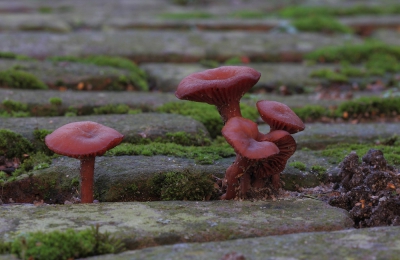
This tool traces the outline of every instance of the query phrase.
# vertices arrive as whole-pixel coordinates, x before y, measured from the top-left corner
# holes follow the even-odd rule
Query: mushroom
[[[221,67],[191,74],[183,79],[179,84],[175,93],[177,98],[192,101],[209,103],[216,106],[223,120],[224,124],[231,118],[234,117],[241,116],[239,102],[242,96],[252,87],[257,83],[261,75],[259,72],[249,67],[241,66],[223,66]]]
[[[58,154],[80,159],[81,191],[81,203],[93,203],[93,194],[94,172],[95,157],[103,155],[108,150],[120,144],[124,136],[117,131],[109,127],[90,121],[84,121],[82,122],[76,122],[67,124],[57,129],[52,133],[45,137],[45,142],[49,149]]]
[[[264,160],[274,155],[279,153],[278,147],[273,143],[269,141],[258,141],[259,134],[257,124],[250,120],[240,117],[233,117],[226,123],[222,130],[223,135],[227,141],[234,149],[237,155],[235,161],[227,170],[225,176],[225,180],[227,188],[226,193],[220,199],[233,199],[236,195],[236,191],[239,186],[239,177],[240,179],[240,193],[244,196],[250,187],[251,176],[248,171],[257,161]]]
[[[280,183],[280,173],[285,169],[287,161],[294,153],[296,150],[297,146],[296,142],[289,132],[282,130],[275,130],[263,136],[259,141],[268,141],[274,143],[279,149],[279,153],[269,157],[265,160],[260,161],[259,167],[260,168],[256,170],[254,175],[255,179],[253,183],[252,182],[253,187],[260,188],[265,185],[265,180],[268,176],[272,176],[272,184],[275,189],[279,189]]]
[[[263,100],[257,102],[256,105],[260,115],[263,121],[270,125],[270,132],[277,130],[284,130],[292,134],[305,130],[305,126],[301,119],[286,105],[282,103],[274,101]]]

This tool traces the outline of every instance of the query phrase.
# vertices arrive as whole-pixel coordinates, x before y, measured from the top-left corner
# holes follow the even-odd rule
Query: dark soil
[[[400,225],[400,173],[392,166],[388,165],[381,151],[377,150],[371,149],[362,157],[362,161],[360,164],[359,156],[355,153],[350,153],[343,161],[340,165],[340,172],[341,182],[335,185],[340,194],[329,199],[329,204],[338,207],[348,210],[355,223],[355,227],[368,227],[394,225],[392,226]]]

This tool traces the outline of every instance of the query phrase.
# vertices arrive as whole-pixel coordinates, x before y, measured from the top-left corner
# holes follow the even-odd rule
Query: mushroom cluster
[[[304,130],[305,126],[301,119],[287,106],[279,102],[264,100],[258,101],[256,105],[262,120],[270,125],[270,132],[265,134],[259,132],[257,124],[250,120],[242,117],[239,104],[242,96],[256,84],[260,78],[261,74],[252,68],[243,66],[225,66],[191,74],[182,80],[178,86],[175,94],[177,98],[191,101],[208,103],[216,106],[224,123],[222,134],[226,140],[234,149],[236,153],[236,160],[226,171],[223,186],[225,192],[220,198],[226,200],[238,198],[246,198],[250,188],[261,189],[270,182],[275,190],[280,189],[280,173],[284,170],[287,160],[292,156],[296,149],[296,143],[291,134]]]

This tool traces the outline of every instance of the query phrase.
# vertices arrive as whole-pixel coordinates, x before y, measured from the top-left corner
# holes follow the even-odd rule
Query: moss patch
[[[234,18],[249,19],[262,19],[267,17],[268,15],[269,14],[263,11],[253,10],[239,10],[231,13],[228,15]]]
[[[71,56],[65,56],[53,57],[49,58],[49,60],[57,62],[61,61],[76,62],[91,64],[99,66],[106,66],[123,69],[130,71],[130,74],[127,76],[121,76],[117,82],[112,83],[109,87],[110,90],[121,90],[121,85],[125,86],[130,84],[135,89],[143,91],[147,91],[149,88],[147,81],[147,76],[145,72],[138,67],[135,63],[128,59],[120,57],[116,57],[100,55],[90,56],[83,58]]]
[[[398,60],[400,59],[400,46],[390,45],[383,43],[375,41],[366,41],[365,43],[359,44],[351,44],[339,46],[330,46],[321,48],[313,51],[305,55],[306,59],[315,61],[320,62],[340,62],[359,63],[368,61],[372,56],[381,55],[388,55]]]
[[[179,20],[184,19],[204,19],[211,18],[214,16],[211,14],[206,12],[194,11],[193,12],[189,12],[171,13],[164,13],[160,15],[160,18],[167,19],[171,19],[175,20],[175,19]]]
[[[44,152],[47,155],[52,155],[55,153],[48,149],[48,148],[45,143],[45,138],[47,135],[52,133],[52,131],[51,130],[41,129],[35,129],[33,133],[34,137],[34,139],[32,142],[33,145],[36,151]]]
[[[328,157],[329,162],[336,164],[342,161],[347,155],[353,151],[360,155],[365,155],[370,149],[374,149],[381,150],[385,154],[385,158],[389,164],[400,165],[400,146],[398,145],[397,136],[396,139],[395,145],[382,145],[360,144],[339,144],[331,145],[327,146],[324,150],[318,152],[320,155]]]
[[[316,15],[318,16],[307,16],[295,19],[290,23],[294,26],[301,31],[317,32],[338,33],[353,33],[353,30],[349,27],[341,23],[334,18],[327,16]]]
[[[310,77],[315,78],[321,78],[326,79],[333,82],[346,82],[348,81],[348,77],[345,75],[341,73],[339,73],[330,69],[323,68],[325,69],[321,69],[313,71],[310,73]]]
[[[170,172],[163,174],[159,174],[153,177],[149,181],[149,185],[151,188],[153,194],[163,200],[198,200],[196,201],[215,199],[217,196],[217,191],[214,186],[214,182],[211,176],[199,173],[179,172]]]
[[[54,231],[46,233],[42,232],[35,232],[22,234],[10,242],[0,242],[0,254],[16,254],[19,258],[24,259],[46,260],[71,259],[91,256],[96,255],[118,253],[124,250],[124,246],[122,242],[114,238],[108,233],[100,233],[98,226],[96,228],[92,227],[92,228],[80,231],[76,231],[72,229],[68,229],[64,231]]]
[[[124,104],[108,104],[110,105],[100,106],[102,107],[93,108],[93,110],[94,114],[98,115],[105,114],[134,114],[141,113],[141,110],[135,109],[135,110],[130,108],[128,105]]]
[[[366,15],[372,15],[395,14],[400,14],[400,5],[385,5],[381,6],[377,5],[376,6],[358,5],[343,7],[338,7],[314,6],[301,6],[297,5],[295,6],[289,6],[279,10],[278,14],[282,17],[287,18],[296,18],[303,17],[320,15],[321,16],[343,16]]]
[[[10,52],[0,52],[0,59],[4,59],[19,60],[35,60],[32,58],[27,56],[14,53]]]
[[[337,108],[328,109],[319,105],[308,105],[298,108],[293,108],[293,111],[303,120],[317,120],[323,117],[349,119],[356,118],[373,119],[382,117],[387,118],[395,117],[400,115],[400,97],[394,96],[385,98],[373,96],[371,97],[362,97],[353,100],[345,101],[339,104]]]
[[[298,161],[294,161],[294,162],[289,163],[289,166],[291,166],[302,171],[305,171],[306,169],[306,165],[303,163]]]
[[[28,158],[27,157],[24,161],[13,173],[14,177],[18,176],[30,171],[31,170],[37,170],[47,168],[50,166],[51,162],[51,157],[50,157],[42,152],[32,153]]]
[[[219,114],[215,106],[203,103],[195,102],[171,102],[165,104],[157,109],[158,112],[178,114],[189,116],[198,121],[202,122],[209,132],[211,137],[215,138],[216,136],[221,135],[221,130],[223,126],[223,123]],[[240,105],[243,117],[253,120],[257,119],[259,115],[258,114],[257,109],[244,104]]]
[[[0,71],[0,87],[14,88],[21,89],[46,89],[49,87],[45,84],[35,76],[27,72],[18,70],[11,69],[3,71]]]
[[[31,143],[25,138],[22,135],[18,134],[6,129],[0,129],[0,156],[4,156],[7,158],[18,158],[21,160],[25,159],[24,154],[29,153],[33,151],[33,147]]]
[[[360,115],[365,118],[372,118],[377,117],[381,115],[387,117],[395,116],[400,114],[400,97],[394,97],[384,98],[378,97],[372,96],[374,97],[362,97],[357,99],[344,102],[339,105],[335,113],[338,115],[347,115],[346,117],[350,118],[354,118],[360,116]]]
[[[17,101],[10,100],[6,99],[8,100],[4,100],[0,106],[0,117],[29,117],[30,115],[28,105]]]
[[[299,108],[295,108],[291,109],[304,121],[311,120],[316,120],[321,118],[325,116],[331,116],[331,112],[324,107],[319,105],[306,105],[304,106]]]
[[[133,109],[125,104],[110,104],[102,106],[96,107],[83,106],[79,108],[62,106],[62,99],[55,97],[49,99],[49,104],[30,104],[30,105],[16,101],[10,100],[4,100],[0,106],[0,117],[28,117],[33,115],[42,117],[51,116],[68,116],[87,115],[118,114],[137,114],[143,111],[140,109]]]
[[[147,156],[160,155],[167,155],[185,158],[195,159],[196,162],[200,164],[211,164],[218,159],[230,157],[235,155],[234,150],[225,142],[218,141],[214,141],[210,146],[185,146],[174,143],[162,143],[154,142],[147,144],[135,144],[123,143],[112,149],[107,152],[106,155],[114,156],[131,155],[143,155]]]

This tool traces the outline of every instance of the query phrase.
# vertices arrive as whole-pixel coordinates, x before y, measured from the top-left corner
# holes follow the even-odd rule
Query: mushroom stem
[[[219,114],[220,114],[224,124],[231,118],[236,117],[242,117],[239,102],[231,102],[217,107]]]
[[[236,196],[240,188],[243,188],[239,186],[242,186],[248,189],[248,186],[246,184],[242,185],[239,182],[239,177],[242,181],[242,178],[247,179],[244,176],[248,174],[247,171],[249,167],[249,161],[248,159],[237,154],[235,161],[226,171],[225,176],[225,181],[227,185],[226,193],[221,196],[222,201],[223,200],[227,200],[234,199]]]
[[[81,168],[80,170],[81,180],[81,203],[93,203],[93,193],[94,173],[95,157],[87,157],[80,160],[80,164]]]
[[[246,198],[246,194],[249,189],[250,189],[251,185],[251,177],[249,171],[246,169],[243,173],[243,174],[240,178],[240,193],[241,198]]]
[[[281,188],[280,179],[280,173],[272,175],[272,184],[275,190],[279,190],[280,186]]]

